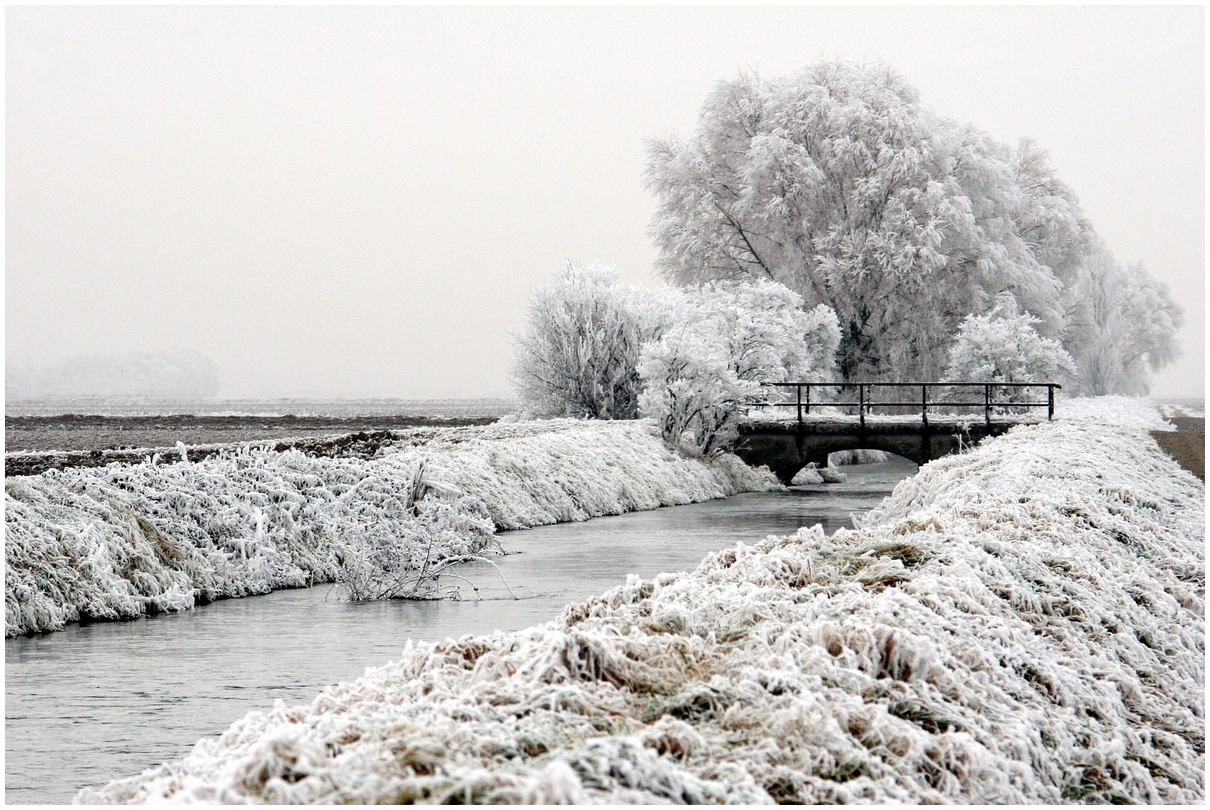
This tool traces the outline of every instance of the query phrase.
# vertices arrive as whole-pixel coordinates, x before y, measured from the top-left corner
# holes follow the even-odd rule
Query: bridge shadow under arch
[[[851,451],[837,451],[828,454],[826,465],[838,468],[860,464],[881,463],[884,459],[866,456],[854,458],[848,455]],[[916,466],[919,464],[911,459],[893,452],[874,448],[855,448],[856,453],[864,451],[878,451],[885,454],[886,462],[909,462]],[[821,466],[817,461],[816,466]]]

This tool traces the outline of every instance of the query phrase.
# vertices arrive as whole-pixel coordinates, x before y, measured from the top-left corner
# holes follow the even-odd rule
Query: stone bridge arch
[[[864,426],[852,425],[813,425],[808,429],[793,423],[761,423],[742,425],[735,449],[737,455],[752,466],[767,465],[784,484],[789,484],[795,474],[809,463],[824,466],[830,453],[847,450],[866,449],[880,450],[902,456],[920,465],[939,457],[957,452],[976,443],[987,436],[1003,433],[1014,425],[977,423],[962,427],[939,428],[917,425],[878,425],[867,422]]]

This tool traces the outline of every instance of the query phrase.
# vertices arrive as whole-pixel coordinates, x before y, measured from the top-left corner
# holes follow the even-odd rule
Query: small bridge
[[[1054,417],[1056,390],[1062,387],[1054,383],[816,383],[795,382],[767,384],[771,389],[794,389],[793,398],[783,397],[749,405],[761,412],[756,418],[750,410],[747,421],[742,424],[734,452],[752,466],[766,465],[786,484],[808,463],[825,466],[829,453],[859,449],[882,450],[902,456],[920,464],[975,444],[987,436],[998,435],[1017,425],[1043,421],[1040,410],[1044,408],[1047,422]],[[1045,400],[1029,399],[1041,396],[1040,389],[1045,389]]]

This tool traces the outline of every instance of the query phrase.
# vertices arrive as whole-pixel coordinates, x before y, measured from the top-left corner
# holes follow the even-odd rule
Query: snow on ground
[[[67,469],[5,480],[5,587],[7,636],[57,629],[83,617],[116,619],[189,608],[199,601],[242,596],[336,579],[341,552],[365,536],[415,537],[417,549],[435,536],[437,558],[477,553],[492,542],[491,527],[510,529],[711,499],[776,485],[730,456],[711,464],[671,452],[646,423],[591,423],[557,419],[550,422],[449,429],[421,429],[377,459],[327,458],[245,447],[199,461]],[[428,490],[446,494],[454,506],[435,519],[414,508],[414,500]],[[486,532],[476,529],[490,517]]]
[[[1149,430],[1171,431],[1176,429],[1172,424],[1166,421],[1154,404],[1144,399],[1120,396],[1107,396],[1094,398],[1065,398],[1058,400],[1057,416],[1062,419],[1084,421]]]
[[[398,661],[326,690],[309,705],[248,713],[220,737],[203,739],[187,758],[79,795],[85,801],[354,802],[924,802],[1024,803],[1204,801],[1204,485],[1161,452],[1146,432],[1152,418],[1129,402],[1079,403],[1057,422],[1018,428],[968,453],[928,463],[854,529],[825,536],[818,527],[709,555],[695,572],[631,581],[585,603],[569,606],[558,621],[516,632],[409,645]]]
[[[1159,400],[1155,401],[1156,407],[1165,418],[1178,417],[1205,418],[1205,398],[1182,398],[1181,399]]]

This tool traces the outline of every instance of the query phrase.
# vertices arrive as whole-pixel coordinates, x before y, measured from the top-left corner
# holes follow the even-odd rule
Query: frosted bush
[[[1075,372],[1074,362],[1058,341],[1040,336],[1034,328],[1041,321],[1027,312],[1017,313],[1015,298],[1006,294],[999,298],[993,311],[983,315],[968,315],[961,323],[950,349],[945,379],[957,381],[1023,383],[1038,382],[1054,382]],[[993,388],[993,398],[1000,402],[1027,402],[1037,400],[1036,390],[1015,388]],[[963,398],[960,390],[957,398]]]
[[[442,591],[441,576],[458,564],[471,559],[480,559],[479,552],[491,544],[499,548],[494,536],[494,528],[485,506],[478,498],[466,498],[446,473],[430,467],[424,459],[418,459],[412,468],[410,488],[404,493],[403,507],[416,520],[398,527],[372,526],[336,541],[336,554],[339,564],[338,579],[351,600],[406,599],[432,598],[443,595],[456,596],[460,593],[456,584]]]
[[[164,801],[358,803],[396,802],[763,803],[1028,803],[1091,802],[1202,803],[1204,799],[1204,485],[1161,452],[1143,429],[1082,418],[1017,428],[969,453],[933,461],[904,483],[856,529],[825,536],[819,526],[710,554],[695,572],[628,582],[584,603],[570,605],[558,620],[522,631],[408,645],[399,660],[323,692],[309,705],[250,712],[219,737],[203,739],[185,759],[80,794],[85,801],[136,802]]]
[[[536,290],[528,305],[525,331],[517,337],[512,375],[523,409],[531,414],[546,417],[586,417],[604,419],[635,419],[640,382],[636,370],[641,344],[659,336],[668,311],[659,305],[658,294],[618,284],[618,270],[611,266],[568,262],[551,285]]]
[[[804,312],[802,297],[782,284],[767,280],[741,282],[719,281],[708,283],[684,293],[688,310],[679,318],[686,324],[717,336],[724,347],[730,363],[739,379],[763,382],[781,382],[787,379],[817,381],[830,378],[834,370],[833,359],[839,339],[839,330],[834,312],[825,304]]]
[[[442,561],[478,554],[492,547],[493,529],[512,529],[723,497],[744,490],[776,488],[776,480],[726,456],[709,465],[671,451],[645,423],[592,423],[558,420],[508,425],[399,432],[399,442],[379,458],[316,458],[297,451],[240,450],[191,462],[67,469],[5,480],[5,580],[6,636],[51,630],[82,618],[131,618],[226,597],[238,597],[343,578],[355,594],[439,595],[432,577],[449,569]]]
[[[733,444],[743,405],[763,398],[761,383],[821,380],[831,375],[839,334],[834,311],[823,305],[804,313],[800,295],[770,280],[751,283],[714,282],[685,293],[681,307],[660,339],[643,346],[638,369],[643,388],[639,396],[639,413],[657,421],[666,440],[710,457]]]
[[[664,438],[672,444],[690,449],[707,457],[732,444],[738,434],[738,421],[743,405],[758,398],[761,388],[758,381],[741,379],[731,366],[729,355],[717,336],[703,333],[692,326],[678,325],[665,334],[659,342],[645,346],[638,370],[645,385],[639,399],[641,412],[659,423]]]
[[[530,301],[525,332],[519,336],[512,373],[526,416],[628,419],[638,414],[655,419],[668,443],[704,456],[715,456],[734,441],[740,407],[761,397],[760,383],[830,377],[840,336],[835,313],[824,304],[803,312],[801,295],[769,279],[740,283],[717,281],[685,292],[669,289],[647,290],[619,285],[616,268],[568,262],[553,284],[538,290]]]

